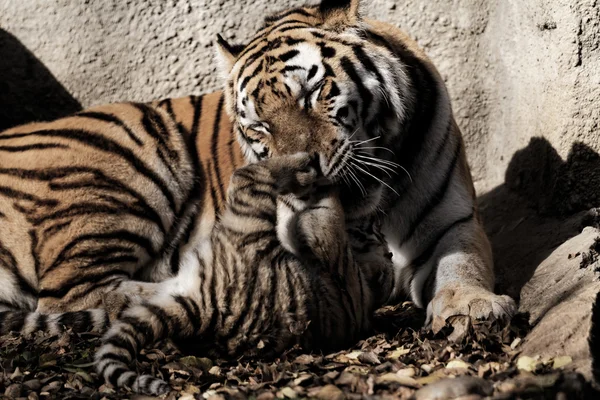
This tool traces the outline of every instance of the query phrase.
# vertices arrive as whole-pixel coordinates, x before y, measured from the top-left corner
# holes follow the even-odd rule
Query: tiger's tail
[[[92,332],[103,333],[107,331],[109,326],[109,317],[106,311],[102,309],[91,309],[79,311],[49,314],[27,311],[4,311],[0,312],[0,335],[5,335],[11,332],[16,332],[22,335],[26,335],[41,331],[54,335],[58,335],[68,329],[70,329],[75,332]]]
[[[123,311],[117,319],[113,320],[110,329],[103,335],[102,344],[97,350],[95,356],[97,374],[116,388],[127,387],[131,388],[134,392],[153,396],[157,396],[170,392],[170,387],[168,383],[151,375],[140,374],[131,370],[130,365],[141,349],[160,340],[168,338],[179,340],[189,338],[198,339],[205,336],[202,330],[203,322],[208,322],[206,315],[202,313],[196,301],[191,298],[177,295],[162,297],[155,300],[132,306]]]

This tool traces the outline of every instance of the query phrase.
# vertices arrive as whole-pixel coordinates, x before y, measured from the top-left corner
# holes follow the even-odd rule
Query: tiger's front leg
[[[424,243],[415,259],[409,260],[404,257],[407,251],[405,247],[397,247],[393,239],[389,241],[393,254],[393,260],[398,282],[402,283],[404,291],[420,307],[427,307],[427,324],[435,332],[441,330],[447,323],[451,323],[456,329],[451,338],[459,339],[472,320],[510,320],[516,311],[515,302],[508,296],[494,294],[494,277],[491,247],[476,214],[468,209],[463,217],[455,217],[439,232],[430,235],[427,231],[413,243]],[[389,225],[386,232],[393,232]]]
[[[115,290],[109,291],[103,294],[102,303],[103,307],[106,311],[111,321],[116,320],[124,309],[131,306],[141,304],[145,301],[147,301],[159,293],[160,283],[137,281],[123,281]]]
[[[439,332],[448,322],[456,328],[451,338],[460,340],[466,328],[472,319],[481,320],[498,320],[506,322],[512,318],[516,312],[516,305],[513,299],[506,295],[499,295],[494,293],[494,279],[492,255],[490,245],[482,227],[474,217],[458,224],[452,229],[456,232],[440,243],[439,253],[434,257],[433,269],[430,275],[425,281],[424,293],[431,299],[427,306],[427,321],[434,332]],[[470,242],[465,242],[463,238],[471,238]]]

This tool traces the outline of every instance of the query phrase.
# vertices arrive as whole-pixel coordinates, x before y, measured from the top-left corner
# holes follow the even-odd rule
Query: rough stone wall
[[[426,49],[440,70],[449,87],[458,121],[465,134],[469,157],[477,187],[482,192],[502,184],[507,167],[516,151],[527,147],[531,137],[545,137],[559,159],[566,160],[575,142],[583,143],[594,151],[599,151],[600,109],[597,102],[600,97],[600,6],[597,0],[364,0],[363,14],[401,26]],[[84,107],[102,103],[129,100],[144,101],[167,96],[179,96],[213,90],[221,86],[213,61],[213,38],[220,32],[233,41],[243,42],[257,29],[265,15],[277,10],[302,4],[302,0],[174,0],[160,1],[138,0],[123,1],[59,0],[0,0],[0,93],[0,128],[36,117],[46,118],[72,111],[75,106],[68,93]],[[572,184],[574,171],[546,171],[547,166],[529,162],[523,175],[520,163],[508,184],[529,194],[529,188],[552,187],[561,176]],[[575,208],[585,207],[597,197],[577,199]],[[50,87],[50,73],[60,83]],[[20,44],[23,52],[13,50]],[[28,58],[19,53],[32,52]]]
[[[401,26],[426,49],[440,70],[449,87],[458,121],[465,134],[474,177],[481,192],[503,183],[505,171],[515,151],[527,147],[531,137],[544,136],[560,158],[566,159],[575,142],[581,142],[595,151],[599,151],[600,109],[597,102],[600,97],[600,6],[597,0],[364,0],[363,14]],[[213,62],[213,38],[220,32],[233,41],[243,42],[257,29],[265,15],[279,9],[302,4],[300,0],[174,0],[160,1],[138,0],[123,1],[57,0],[0,0],[0,74],[0,85],[4,86],[3,110],[20,106],[6,96],[6,86],[18,98],[17,82],[5,82],[7,69],[23,69],[23,60],[5,44],[10,35],[32,53],[82,106],[126,100],[142,101],[169,96],[180,96],[217,89],[220,84]],[[526,177],[515,176],[511,186],[518,188],[532,179],[539,179],[539,165],[534,164]],[[14,112],[4,119],[15,118]]]

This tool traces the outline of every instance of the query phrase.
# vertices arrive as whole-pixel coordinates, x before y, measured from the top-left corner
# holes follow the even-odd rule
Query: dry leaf
[[[397,359],[406,354],[410,353],[410,350],[405,348],[406,347],[402,346],[397,348],[396,349],[388,354],[387,358],[390,359]]]
[[[555,369],[559,369],[564,367],[572,363],[572,358],[569,356],[563,356],[559,357],[555,357],[553,363],[552,368]]]
[[[469,369],[470,365],[461,360],[453,360],[449,362],[448,362],[446,366],[447,369]]]
[[[517,368],[521,370],[524,370],[530,372],[534,372],[537,368],[539,366],[540,362],[531,357],[527,356],[523,356],[518,359],[517,364]]]
[[[406,376],[398,375],[394,373],[386,373],[386,374],[379,376],[375,378],[375,383],[380,384],[393,382],[398,383],[401,385],[416,388],[420,387],[416,380],[411,377]]]
[[[298,397],[298,396],[297,392],[293,389],[289,387],[284,387],[279,393],[282,395],[277,397],[281,397],[285,396],[287,398],[294,399]]]
[[[323,387],[315,394],[315,397],[322,400],[341,400],[345,399],[345,395],[339,388],[335,386],[330,384]]]

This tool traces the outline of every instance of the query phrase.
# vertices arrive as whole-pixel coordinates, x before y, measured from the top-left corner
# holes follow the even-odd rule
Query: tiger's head
[[[351,202],[350,208],[354,213],[365,214],[372,212],[379,203],[386,176],[396,172],[397,165],[388,153],[400,130],[408,99],[407,76],[393,52],[370,37],[358,12],[358,0],[322,0],[320,5],[289,10],[267,18],[264,27],[244,46],[231,46],[219,35],[217,45],[222,72],[226,75],[225,95],[227,110],[233,120],[239,142],[248,161],[253,162],[269,157],[300,152],[319,153],[322,172],[330,181],[343,183],[342,198]]]

